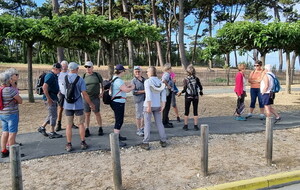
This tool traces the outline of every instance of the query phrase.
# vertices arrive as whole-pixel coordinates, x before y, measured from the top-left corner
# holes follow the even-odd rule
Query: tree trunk
[[[196,54],[197,44],[198,36],[200,28],[201,23],[203,19],[203,17],[200,18],[202,19],[199,19],[197,27],[195,36],[195,40],[193,49],[192,62],[194,65],[196,61]]]
[[[184,9],[183,0],[179,0],[179,48],[180,58],[182,66],[186,69],[188,65],[188,61],[186,57],[184,42]]]
[[[235,62],[236,68],[238,65],[237,54],[236,50],[234,50]]]
[[[147,47],[148,61],[149,68],[151,65],[151,51],[149,39],[148,38],[146,39]]]
[[[52,6],[53,10],[52,11],[52,15],[59,15],[59,5],[58,0],[52,0]],[[60,64],[64,59],[64,49],[61,47],[57,47],[57,59]]]
[[[291,72],[290,57],[290,52],[286,52],[286,92],[287,94],[291,94]]]
[[[266,54],[265,53],[261,53],[260,61],[262,61],[262,66],[266,65],[265,64]]]
[[[134,57],[133,44],[132,40],[127,39],[129,40],[127,40],[128,56],[128,60],[129,68],[133,68]],[[127,15],[127,19],[130,20],[128,9],[127,0],[122,0],[123,10],[123,12]]]
[[[209,12],[208,19],[210,20],[208,21],[209,27],[209,36],[212,37],[212,11],[213,7],[210,7]],[[210,70],[213,66],[212,60],[209,60],[208,66]]]
[[[160,66],[163,67],[164,63],[162,51],[160,42],[158,41],[154,42],[156,43],[158,58]],[[156,5],[156,0],[152,0],[151,3],[152,1],[152,7],[153,21],[155,26],[159,27],[158,25],[157,18],[156,7],[155,3]]]
[[[31,44],[27,44],[27,57],[28,63],[27,61],[28,67],[28,95],[29,101],[30,103],[34,103],[35,102],[34,98],[33,89],[33,80],[32,76],[33,72],[32,65],[33,47],[33,45]]]
[[[294,50],[291,61],[291,72],[292,70],[291,75],[291,84],[294,84],[293,79],[294,79],[295,71],[295,64],[297,56],[297,55]]]
[[[253,51],[253,60],[255,63],[258,59],[258,52],[255,48]]]
[[[278,52],[279,54],[279,69],[278,67],[279,72],[282,72],[283,64],[283,52],[281,48]]]

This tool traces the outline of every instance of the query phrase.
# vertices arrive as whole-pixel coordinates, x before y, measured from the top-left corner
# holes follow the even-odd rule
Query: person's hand
[[[166,106],[161,106],[160,111],[160,112],[164,112],[163,111],[165,107]]]
[[[241,99],[241,96],[238,96],[238,99]]]
[[[182,93],[180,92],[178,93],[177,94],[178,97],[181,96]]]
[[[146,111],[147,113],[151,113],[151,107],[147,107]]]
[[[245,91],[245,97],[247,97],[247,93]]]
[[[99,98],[103,98],[103,95],[104,91],[103,91],[99,94]]]
[[[93,110],[95,110],[95,106],[92,102],[90,105],[91,110],[95,111]]]
[[[203,92],[201,91],[199,92],[200,96],[203,96]]]
[[[48,98],[47,101],[48,105],[51,106],[53,102],[54,101],[50,98]]]

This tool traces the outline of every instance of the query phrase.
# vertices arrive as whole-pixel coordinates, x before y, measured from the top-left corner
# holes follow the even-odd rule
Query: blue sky
[[[275,52],[267,54],[266,59],[266,63],[269,64],[270,64],[278,68],[279,63],[278,52]],[[244,55],[246,56],[238,56],[238,62],[247,61],[253,62],[250,56]],[[191,25],[192,25],[194,21],[194,17],[190,16],[186,18],[185,22],[190,24]],[[40,6],[47,0],[35,0],[35,1],[39,7]],[[195,34],[195,30],[185,30],[185,32],[186,34],[191,35]],[[231,64],[232,66],[234,63],[234,57],[233,52],[230,56]],[[297,58],[296,63],[296,68],[298,71],[300,67],[299,65],[299,61]],[[300,5],[298,5],[294,7],[300,12]],[[188,44],[190,43],[190,40],[186,38],[185,39],[185,43]],[[285,54],[283,58],[284,64],[284,70],[285,68]],[[215,27],[214,30],[215,28],[214,32],[220,27]],[[250,51],[249,53],[252,57],[252,53]],[[172,39],[175,41],[174,38],[175,38],[174,35]],[[270,14],[272,14],[271,12]]]

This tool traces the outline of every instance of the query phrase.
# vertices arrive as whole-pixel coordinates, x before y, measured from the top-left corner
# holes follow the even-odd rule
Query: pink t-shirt
[[[176,75],[174,72],[170,72],[170,75],[171,79],[174,79]]]

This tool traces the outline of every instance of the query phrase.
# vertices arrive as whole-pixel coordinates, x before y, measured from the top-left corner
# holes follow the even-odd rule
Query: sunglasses
[[[259,65],[254,65],[254,67],[257,67],[261,65]]]
[[[86,68],[91,68],[91,66],[83,66]]]
[[[14,74],[17,76],[19,76],[19,74]]]

